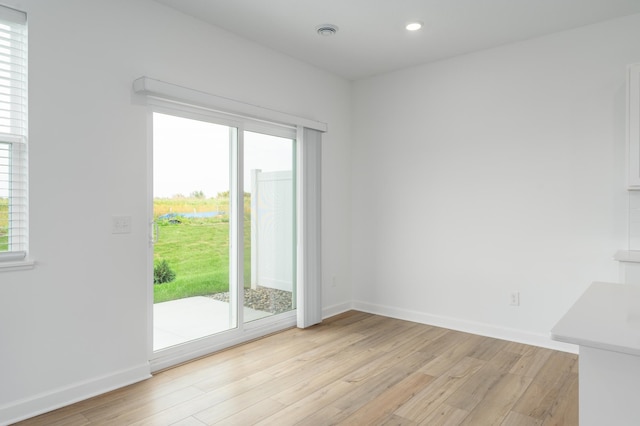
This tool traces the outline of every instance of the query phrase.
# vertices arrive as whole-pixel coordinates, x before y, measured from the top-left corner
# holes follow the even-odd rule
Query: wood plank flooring
[[[326,320],[322,324],[306,330],[293,329],[227,350],[157,374],[151,379],[24,421],[20,425],[180,425],[356,425],[578,425],[578,364],[576,355],[453,331],[359,312],[352,311]]]

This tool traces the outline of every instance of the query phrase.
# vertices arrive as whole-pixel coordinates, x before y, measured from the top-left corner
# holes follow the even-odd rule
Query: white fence
[[[294,256],[295,240],[294,227],[295,223],[294,210],[294,191],[291,171],[263,172],[259,170],[252,170],[251,177],[251,282],[252,289],[258,286],[272,288],[292,292],[294,279]]]

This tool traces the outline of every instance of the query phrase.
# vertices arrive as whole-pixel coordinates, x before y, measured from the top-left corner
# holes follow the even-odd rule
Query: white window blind
[[[28,238],[27,157],[27,40],[26,15],[22,12],[0,6],[0,261],[14,261],[24,259],[26,255]]]

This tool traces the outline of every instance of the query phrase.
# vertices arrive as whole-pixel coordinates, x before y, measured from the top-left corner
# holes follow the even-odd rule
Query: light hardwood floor
[[[84,401],[20,423],[24,425],[194,425],[213,424],[236,425],[383,425],[578,425],[578,364],[576,355],[453,331],[430,326],[353,311],[325,320],[322,324],[306,330],[293,329],[224,351],[157,374],[149,380]]]

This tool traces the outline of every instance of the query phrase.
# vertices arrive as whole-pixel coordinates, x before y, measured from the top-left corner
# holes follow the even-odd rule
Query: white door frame
[[[243,139],[245,124],[242,120],[233,120],[224,115],[182,105],[177,108],[175,104],[157,100],[148,101],[149,108],[148,116],[147,177],[147,214],[149,225],[149,240],[147,258],[147,281],[148,295],[147,312],[148,330],[147,347],[152,372],[160,370],[244,342],[296,325],[296,310],[244,324],[242,307],[244,242],[243,229],[244,192],[243,187]],[[179,345],[153,351],[153,264],[154,241],[153,218],[153,112],[172,115],[220,124],[236,128],[238,135],[230,150],[231,160],[231,194],[232,204],[230,214],[230,292],[236,291],[236,303],[232,310],[237,319],[236,328]],[[258,128],[266,129],[262,123]],[[253,130],[257,126],[250,126]]]

